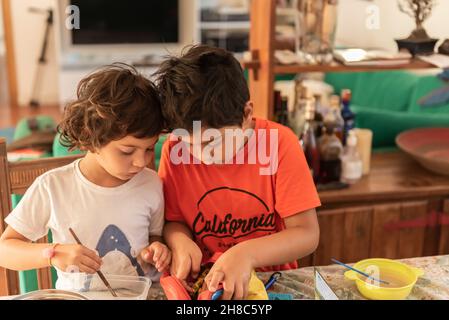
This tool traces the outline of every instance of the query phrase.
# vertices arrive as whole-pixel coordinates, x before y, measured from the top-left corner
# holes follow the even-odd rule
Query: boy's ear
[[[253,105],[252,101],[248,101],[245,105],[244,110],[244,122],[247,122],[252,120],[253,114]]]

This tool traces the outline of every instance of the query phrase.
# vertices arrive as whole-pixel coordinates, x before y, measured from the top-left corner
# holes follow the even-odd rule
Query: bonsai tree
[[[398,3],[400,11],[408,15],[414,19],[416,24],[416,28],[408,38],[409,39],[430,39],[426,31],[423,26],[423,24],[431,14],[432,10],[436,3],[436,0],[398,0]]]

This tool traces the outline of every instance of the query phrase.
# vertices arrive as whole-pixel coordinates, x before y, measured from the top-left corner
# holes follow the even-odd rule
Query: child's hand
[[[173,259],[171,267],[171,275],[177,276],[176,277],[184,282],[190,274],[195,280],[198,277],[200,270],[202,258],[202,254],[201,250],[196,243],[192,240],[189,239],[178,244],[172,248],[173,252]]]
[[[80,272],[91,274],[97,272],[100,268],[102,264],[102,260],[95,251],[89,249],[81,245],[75,244],[59,244],[55,249],[55,256],[51,259],[52,265],[64,272],[69,272],[69,267],[71,273],[74,267],[78,268]]]
[[[147,247],[141,251],[141,258],[147,263],[154,265],[159,272],[163,272],[169,265],[171,261],[171,252],[166,245],[158,241],[154,241]]]
[[[221,298],[223,300],[228,300],[232,299],[237,300],[241,300],[247,297],[250,278],[253,267],[251,261],[248,257],[248,255],[238,250],[238,247],[233,247],[221,255],[219,259],[215,263],[206,277],[205,282],[209,291],[214,292],[218,290],[220,282],[222,283],[224,292]]]

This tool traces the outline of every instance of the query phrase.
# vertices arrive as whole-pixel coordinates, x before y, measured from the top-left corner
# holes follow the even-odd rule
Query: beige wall
[[[414,28],[414,21],[408,16],[400,12],[397,4],[397,0],[375,0],[371,1],[353,0],[339,0],[339,11],[337,35],[337,43],[349,46],[372,47],[378,47],[393,50],[397,49],[394,39],[407,37]],[[437,5],[434,10],[432,15],[425,24],[426,29],[431,37],[440,38],[449,38],[449,27],[448,23],[449,13],[449,0],[437,0]],[[376,30],[369,30],[366,26],[366,21],[368,17],[367,10],[368,6],[373,5],[378,5],[380,16],[380,29]]]
[[[45,27],[46,15],[37,14],[28,12],[28,7],[47,8],[55,8],[56,0],[12,0],[11,5],[15,52],[16,56],[16,66],[18,89],[18,101],[20,105],[28,105],[31,95],[38,58],[40,54]],[[52,32],[47,53],[48,63],[43,69],[41,85],[41,94],[39,98],[41,102],[50,104],[58,102],[58,57],[55,40],[55,32]]]

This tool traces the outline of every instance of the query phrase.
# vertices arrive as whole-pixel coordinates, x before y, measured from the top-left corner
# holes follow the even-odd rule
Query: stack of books
[[[401,65],[409,64],[412,59],[412,55],[408,52],[399,52],[395,53],[377,49],[370,49],[372,50],[356,48],[352,48],[350,49],[335,49],[333,53],[336,60],[348,66],[378,66]]]

